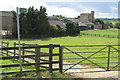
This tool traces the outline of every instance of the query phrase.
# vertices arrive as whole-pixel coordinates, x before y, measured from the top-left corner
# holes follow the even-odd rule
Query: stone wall
[[[94,19],[94,11],[91,11],[91,13],[84,13],[80,14],[79,18],[80,22],[85,23],[92,23]]]
[[[1,30],[2,31],[7,31],[7,34],[5,35],[12,35],[13,21],[13,16],[12,12],[2,11],[0,13],[0,22],[1,26],[0,24]],[[3,32],[0,33],[3,35],[5,34],[2,34]]]

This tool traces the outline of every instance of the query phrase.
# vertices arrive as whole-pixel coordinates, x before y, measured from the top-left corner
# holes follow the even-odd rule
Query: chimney
[[[91,11],[92,22],[94,22],[94,11]]]

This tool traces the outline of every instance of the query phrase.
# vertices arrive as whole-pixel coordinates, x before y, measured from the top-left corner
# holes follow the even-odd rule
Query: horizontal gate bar
[[[91,51],[89,52],[75,52],[78,53],[93,53],[97,51]],[[101,53],[105,53],[109,51],[100,51],[102,52],[98,52]],[[63,52],[64,54],[68,54],[72,52]],[[119,52],[117,51],[110,51],[113,52]]]
[[[70,68],[73,69],[85,69],[96,68],[100,68],[98,67],[80,67],[78,68]],[[107,66],[102,66],[105,68],[107,68]],[[62,69],[64,70],[68,69],[66,68]],[[114,66],[109,66],[112,68]]]
[[[68,63],[66,64],[62,64],[65,65],[73,65],[77,63]],[[102,63],[96,63],[99,64],[106,64],[108,62],[104,62]],[[93,64],[91,63],[78,63],[81,64]],[[120,62],[109,62],[112,63],[120,63]]]
[[[97,72],[106,72],[106,70],[97,70],[95,71],[80,71],[76,72],[78,71],[74,72],[69,72],[72,73],[86,73]],[[69,73],[68,71],[67,73]]]
[[[61,45],[64,47],[89,47],[102,46],[120,46],[120,45]]]
[[[0,68],[11,67],[17,67],[21,65],[19,64],[11,64],[9,65],[0,65]],[[27,66],[36,65],[36,63],[23,63],[22,66]],[[52,64],[56,64],[60,62],[59,61],[52,61]],[[42,62],[39,64],[49,64],[49,62]]]
[[[63,60],[72,59],[84,59],[82,58],[63,58]],[[90,57],[89,59],[101,58],[109,58],[107,57]],[[117,57],[109,57],[112,58],[119,58]]]
[[[4,72],[0,73],[0,75],[9,74],[20,73],[20,71],[12,71],[10,72]],[[35,72],[37,70],[34,69],[32,70],[25,70],[21,72]],[[38,71],[45,71],[50,69],[41,69]],[[51,70],[56,71],[54,70],[59,70],[59,68],[54,68]]]

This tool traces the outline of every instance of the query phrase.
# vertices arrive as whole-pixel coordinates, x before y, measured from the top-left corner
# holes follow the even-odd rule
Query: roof
[[[49,20],[48,20],[50,24],[59,25],[60,25],[61,28],[65,28],[66,24],[54,16],[49,16]]]
[[[90,13],[81,13],[81,15],[82,15],[86,14],[84,15],[88,14],[92,14]]]
[[[1,12],[11,13],[11,11],[0,11]]]
[[[13,13],[10,11],[0,11],[0,16],[13,16]]]
[[[80,22],[79,19],[69,18],[68,19],[68,20],[76,23]]]
[[[81,26],[88,26],[86,24],[79,22],[78,25]]]
[[[53,16],[49,16],[49,18],[48,16],[49,20],[59,20],[57,17]]]

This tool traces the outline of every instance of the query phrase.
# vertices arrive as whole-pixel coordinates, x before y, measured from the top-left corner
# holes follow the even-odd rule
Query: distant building
[[[98,22],[95,22],[94,25],[94,29],[102,29],[102,24]]]
[[[94,20],[94,11],[91,11],[91,13],[81,13],[79,17],[78,15],[79,23],[80,21],[82,25],[83,24],[87,25],[87,28],[85,29],[93,29],[94,27],[94,22],[93,24]],[[84,26],[79,26],[82,27]],[[82,29],[82,28],[81,27],[81,29]]]
[[[1,30],[1,34],[4,35],[12,35],[13,21],[13,16],[12,12],[8,11],[0,11],[0,22],[1,26],[0,24]]]
[[[50,18],[48,20],[50,24],[58,25],[62,28],[65,28],[66,26],[66,24],[55,16],[51,16],[47,17]]]

